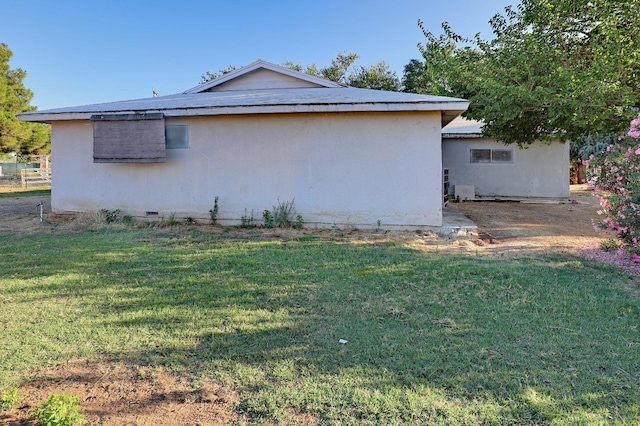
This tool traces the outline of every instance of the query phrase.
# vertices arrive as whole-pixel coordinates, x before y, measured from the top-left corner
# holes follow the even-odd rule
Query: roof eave
[[[446,125],[445,119],[457,116],[466,110],[469,102],[463,101],[457,102],[404,103],[371,103],[327,104],[290,104],[242,106],[200,107],[160,109],[148,109],[143,111],[131,110],[87,111],[63,112],[34,112],[19,114],[18,117],[21,121],[49,123],[53,121],[88,120],[93,114],[128,114],[145,112],[146,113],[162,113],[167,117],[230,115],[282,113],[318,113],[341,112],[381,112],[442,111],[443,125]]]

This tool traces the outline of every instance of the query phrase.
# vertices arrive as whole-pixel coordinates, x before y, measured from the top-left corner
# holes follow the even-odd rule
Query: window
[[[492,150],[491,155],[491,161],[494,162],[512,162],[513,160],[513,151],[511,150]]]
[[[165,127],[166,149],[184,149],[189,148],[189,125],[166,125]]]
[[[491,150],[485,149],[473,149],[469,152],[471,152],[471,162],[474,163],[487,163],[491,162]]]
[[[513,150],[501,150],[479,149],[470,149],[470,163],[509,163],[513,162]]]

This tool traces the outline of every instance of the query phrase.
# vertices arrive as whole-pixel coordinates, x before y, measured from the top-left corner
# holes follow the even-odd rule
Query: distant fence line
[[[41,186],[51,185],[51,168],[25,168],[21,170],[22,186],[24,189]]]
[[[13,176],[21,176],[21,172],[25,169],[32,169],[41,167],[39,163],[14,163],[16,162],[8,163],[4,163],[0,162],[0,175]]]

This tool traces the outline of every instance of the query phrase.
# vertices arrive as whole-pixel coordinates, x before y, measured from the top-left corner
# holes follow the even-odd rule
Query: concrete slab
[[[455,237],[464,237],[478,234],[478,226],[470,219],[463,214],[453,205],[450,203],[443,208],[443,223],[440,234]]]

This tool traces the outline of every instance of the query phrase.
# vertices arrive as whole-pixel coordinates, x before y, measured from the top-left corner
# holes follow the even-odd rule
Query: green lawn
[[[17,386],[26,371],[76,357],[121,361],[162,368],[199,380],[206,379],[231,387],[242,396],[236,410],[249,421],[285,422],[297,413],[309,413],[325,424],[640,424],[640,311],[637,280],[613,268],[566,256],[491,259],[422,252],[397,243],[338,242],[308,236],[286,241],[263,241],[248,232],[243,240],[209,235],[205,228],[125,229],[118,226],[92,232],[30,236],[0,235],[0,390]]]

